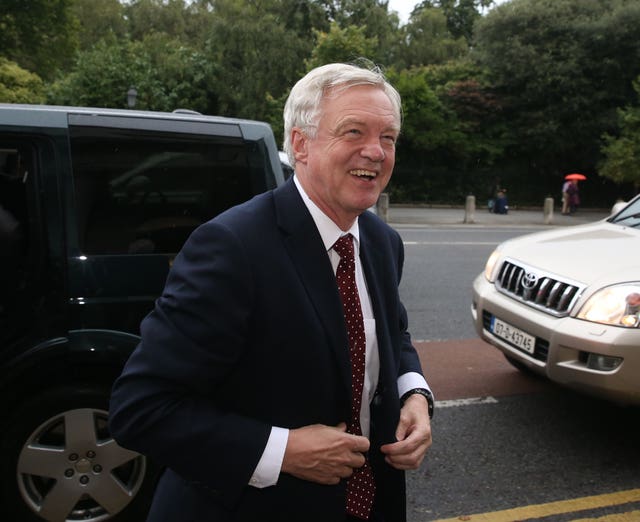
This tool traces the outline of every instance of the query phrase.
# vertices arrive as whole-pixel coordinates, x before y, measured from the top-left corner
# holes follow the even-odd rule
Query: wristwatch
[[[415,388],[410,390],[403,394],[400,400],[403,406],[408,397],[412,395],[417,394],[421,395],[425,397],[428,403],[428,413],[430,418],[433,418],[434,412],[434,408],[435,404],[434,397],[430,390],[423,388]]]

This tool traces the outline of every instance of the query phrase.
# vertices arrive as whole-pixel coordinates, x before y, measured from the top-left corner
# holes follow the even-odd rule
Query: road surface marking
[[[613,515],[605,515],[601,517],[593,518],[586,518],[576,519],[570,522],[637,522],[640,518],[640,511],[633,511],[631,512],[621,513]]]
[[[498,403],[498,400],[490,396],[485,397],[469,398],[463,399],[436,401],[436,406],[437,408],[462,406],[482,404],[493,404]]]
[[[481,514],[465,515],[447,519],[440,519],[432,522],[458,522],[462,521],[477,522],[509,522],[541,518],[568,513],[619,505],[640,501],[640,488],[631,490],[567,500],[527,506]],[[622,518],[619,520],[638,520],[633,518]],[[595,520],[612,520],[606,517]],[[583,520],[594,520],[595,519],[582,519]]]
[[[419,245],[417,246],[428,245],[455,245],[470,246],[483,245],[494,246],[498,245],[501,241],[480,242],[482,241],[403,241],[404,246],[412,246]]]

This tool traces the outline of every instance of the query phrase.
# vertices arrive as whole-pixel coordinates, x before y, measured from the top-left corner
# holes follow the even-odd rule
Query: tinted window
[[[21,155],[18,149],[0,145],[0,286],[2,286],[2,297],[0,301],[0,317],[4,313],[5,309],[15,296],[20,286],[21,277],[18,276],[25,264],[24,256],[28,237],[26,232],[28,220],[27,213],[25,184],[23,182],[23,168],[21,164]]]
[[[9,321],[4,325],[4,320],[11,315],[19,315],[27,298],[29,283],[34,284],[35,251],[34,246],[41,243],[36,235],[34,203],[33,199],[34,187],[32,167],[33,151],[30,145],[0,135],[0,324],[10,329],[16,325],[15,319]]]
[[[249,199],[252,195],[265,190],[265,181],[256,177],[249,165],[248,148],[242,139],[227,137],[221,138],[183,134],[160,133],[144,130],[73,126],[70,133],[78,229],[79,249],[86,254],[137,254],[177,252],[194,228],[231,206]]]

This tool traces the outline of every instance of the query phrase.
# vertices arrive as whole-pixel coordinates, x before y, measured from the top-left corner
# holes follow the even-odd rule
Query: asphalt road
[[[640,477],[638,473],[640,423],[637,412],[614,407],[549,385],[542,390],[524,392],[521,387],[514,387],[507,395],[482,397],[471,403],[456,402],[449,406],[438,403],[433,423],[434,443],[421,469],[408,474],[408,522],[424,522],[459,520],[494,522],[525,520],[551,522],[605,520],[640,520]]]
[[[497,350],[479,339],[472,328],[469,309],[471,280],[481,271],[488,254],[503,239],[553,226],[570,226],[607,217],[607,212],[584,212],[572,217],[559,216],[561,223],[544,224],[536,211],[510,212],[507,216],[480,214],[474,223],[463,223],[463,209],[412,209],[391,208],[389,222],[400,232],[405,243],[405,274],[400,290],[409,313],[412,333],[428,379],[436,394],[436,412],[433,423],[434,443],[421,469],[408,473],[408,522],[452,522],[460,520],[487,522],[541,521],[547,522],[592,521],[605,522],[640,521],[640,410],[606,403],[562,388],[514,369]]]

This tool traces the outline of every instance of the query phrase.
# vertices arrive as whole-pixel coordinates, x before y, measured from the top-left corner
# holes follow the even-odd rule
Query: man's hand
[[[346,433],[346,423],[341,423],[335,427],[323,425],[311,425],[290,431],[281,470],[301,479],[329,485],[336,484],[343,478],[349,477],[353,473],[353,469],[363,466],[365,462],[364,454],[369,448],[369,440],[365,437]]]
[[[401,410],[399,423],[396,432],[397,442],[381,446],[381,450],[385,455],[385,459],[388,464],[397,469],[403,470],[418,469],[428,449],[432,445],[431,427],[426,398],[416,393],[408,397]]]

